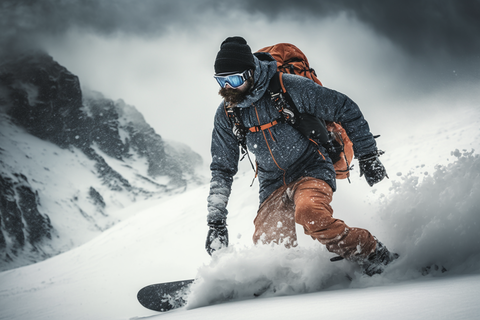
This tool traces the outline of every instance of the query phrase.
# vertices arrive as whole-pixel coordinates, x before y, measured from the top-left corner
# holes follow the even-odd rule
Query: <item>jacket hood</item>
[[[253,77],[254,81],[253,88],[250,93],[245,99],[245,100],[238,104],[238,107],[243,108],[250,106],[261,98],[265,93],[268,87],[270,80],[277,71],[277,64],[275,59],[268,53],[254,53],[254,61],[256,66]]]

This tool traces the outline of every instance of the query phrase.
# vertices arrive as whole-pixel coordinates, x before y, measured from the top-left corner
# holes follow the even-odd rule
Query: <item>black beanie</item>
[[[237,36],[233,37],[229,37],[223,41],[220,47],[220,50],[217,55],[214,66],[215,72],[216,74],[220,73],[233,72],[242,72],[248,69],[255,69],[255,64],[253,55],[249,46],[244,38]]]

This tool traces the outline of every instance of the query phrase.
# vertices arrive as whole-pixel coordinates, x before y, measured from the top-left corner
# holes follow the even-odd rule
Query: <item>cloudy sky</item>
[[[122,99],[142,112],[152,127],[165,138],[187,143],[209,161],[210,136],[214,112],[220,102],[217,85],[213,78],[213,63],[221,42],[228,36],[239,35],[245,37],[253,51],[279,42],[290,42],[302,49],[325,86],[345,93],[360,105],[374,132],[390,135],[439,112],[454,112],[461,106],[475,106],[480,95],[480,0],[395,0],[320,0],[224,1],[214,0],[118,0],[106,1],[84,0],[0,0],[0,57],[35,48],[42,48],[81,79],[82,86],[102,93],[110,99]]]

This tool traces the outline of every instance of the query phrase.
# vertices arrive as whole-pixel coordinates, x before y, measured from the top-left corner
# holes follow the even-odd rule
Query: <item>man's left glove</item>
[[[383,165],[380,161],[378,157],[385,152],[381,151],[375,151],[375,152],[365,156],[359,158],[360,177],[364,175],[368,184],[372,187],[375,184],[381,181],[386,177],[388,178],[385,167]]]
[[[225,221],[220,221],[222,222],[208,223],[209,229],[207,236],[205,247],[208,254],[212,256],[213,252],[219,250],[224,247],[228,247],[228,232]]]

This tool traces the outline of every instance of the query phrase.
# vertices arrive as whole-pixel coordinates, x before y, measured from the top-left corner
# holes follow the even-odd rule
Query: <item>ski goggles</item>
[[[247,70],[241,73],[228,74],[222,73],[214,75],[214,77],[218,83],[222,88],[225,88],[227,83],[233,88],[237,88],[244,84],[246,80],[250,78],[252,75],[252,70]]]

